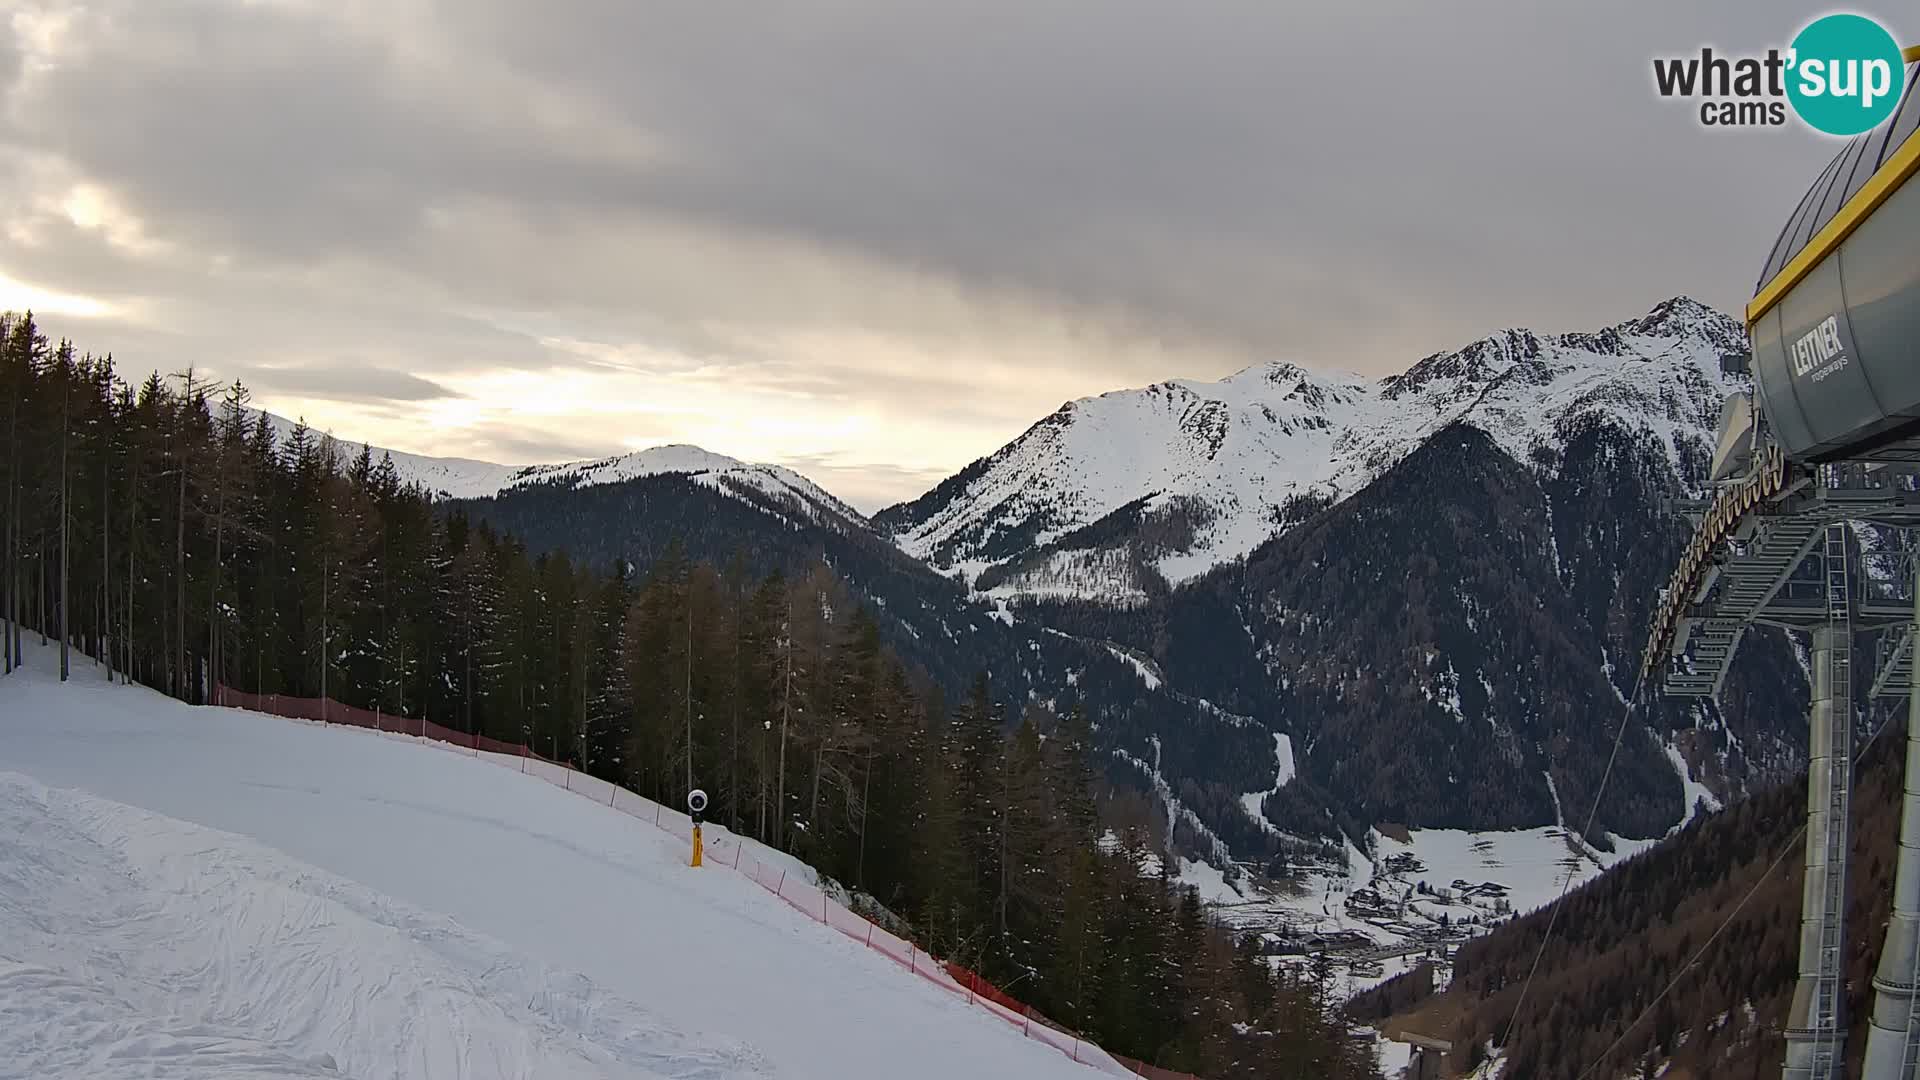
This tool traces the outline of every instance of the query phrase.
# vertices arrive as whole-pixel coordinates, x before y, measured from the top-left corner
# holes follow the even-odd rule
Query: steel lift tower
[[[1920,71],[1909,68],[1906,98],[1890,122],[1851,140],[1814,183],[1778,236],[1747,312],[1751,359],[1727,361],[1751,374],[1753,390],[1727,399],[1711,469],[1714,497],[1689,507],[1699,523],[1653,617],[1641,680],[1676,696],[1715,696],[1747,627],[1760,623],[1807,632],[1812,644],[1808,797],[1799,975],[1789,1017],[1783,1076],[1789,1080],[1824,1080],[1845,1076],[1847,1031],[1845,969],[1849,802],[1856,693],[1909,696],[1905,789],[1892,912],[1877,974],[1861,1075],[1867,1080],[1920,1080],[1920,688],[1912,672],[1920,627],[1920,557],[1909,554],[1891,591],[1882,576],[1855,574],[1854,524],[1869,523],[1920,536],[1920,182],[1908,183],[1920,167]],[[1855,634],[1882,630],[1868,679],[1856,669]]]

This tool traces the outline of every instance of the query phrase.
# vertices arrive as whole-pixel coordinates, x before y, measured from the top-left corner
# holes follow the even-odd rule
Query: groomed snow
[[[646,824],[537,779],[440,747],[378,734],[177,703],[141,688],[107,687],[84,659],[66,687],[52,679],[48,651],[33,649],[28,670],[0,680],[0,771],[0,827],[0,1074],[67,1080],[108,1076],[436,1078],[661,1077],[954,1078],[1010,1076],[1083,1080],[1097,1073],[804,915],[727,868],[686,868],[684,846]]]
[[[750,1049],[714,1036],[694,1038],[577,975],[553,970],[444,918],[412,908],[248,840],[70,790],[50,789],[18,773],[0,773],[0,997],[0,1074],[37,1077],[370,1076],[390,1075],[575,1077],[764,1076],[774,1071]]]

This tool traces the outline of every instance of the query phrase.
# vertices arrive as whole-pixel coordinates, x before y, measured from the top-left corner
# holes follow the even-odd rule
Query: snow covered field
[[[142,689],[105,686],[84,660],[66,687],[51,678],[47,654],[31,649],[29,670],[0,680],[0,1078],[228,1077],[479,1078],[614,1077],[1087,1078],[1097,1073],[808,918],[729,869],[686,867],[684,847],[646,824],[535,779],[434,746],[231,710],[187,707]]]
[[[1238,930],[1271,933],[1319,948],[1306,939],[1324,937],[1342,966],[1355,959],[1378,961],[1379,969],[1335,966],[1334,994],[1347,998],[1414,967],[1425,953],[1504,920],[1537,909],[1657,841],[1614,838],[1615,851],[1603,853],[1585,845],[1577,857],[1558,826],[1474,833],[1455,830],[1412,830],[1404,842],[1374,831],[1368,836],[1379,860],[1374,863],[1349,843],[1346,872],[1322,868],[1305,874],[1294,891],[1270,887],[1242,874],[1232,881],[1218,868],[1182,857],[1177,878],[1197,889],[1219,919]],[[1275,960],[1305,966],[1307,956],[1294,954]],[[1467,882],[1468,891],[1454,885],[1456,879]]]
[[[1439,829],[1410,831],[1408,843],[1375,833],[1382,862],[1397,854],[1411,854],[1425,869],[1400,875],[1410,883],[1421,880],[1436,888],[1449,888],[1456,878],[1476,884],[1490,881],[1505,886],[1514,914],[1523,914],[1556,900],[1565,889],[1581,885],[1614,861],[1636,852],[1650,842],[1620,841],[1614,854],[1592,852],[1593,858],[1576,857],[1569,847],[1564,830],[1550,826],[1530,829],[1480,833]],[[1569,869],[1574,873],[1571,887],[1567,883]]]

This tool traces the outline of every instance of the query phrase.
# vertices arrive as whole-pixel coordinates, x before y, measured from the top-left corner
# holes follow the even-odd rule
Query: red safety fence
[[[1190,1074],[1173,1072],[1110,1053],[1040,1014],[963,966],[944,962],[838,902],[801,872],[812,868],[716,825],[703,826],[704,863],[736,871],[813,919],[883,955],[941,989],[981,1007],[1019,1029],[1027,1037],[1048,1044],[1077,1061],[1111,1075],[1148,1077],[1154,1080],[1200,1080]],[[410,718],[347,706],[327,699],[251,694],[215,685],[214,704],[291,718],[340,724],[461,748],[476,757],[531,775],[646,822],[690,844],[692,824],[690,817],[611,783],[545,759],[522,745],[456,731],[421,718]]]
[[[1191,1074],[1162,1068],[1119,1055],[1114,1055],[1116,1060],[1122,1063],[1130,1071],[1149,1080],[1198,1080]]]
[[[1040,1014],[960,964],[948,962],[944,966],[955,981],[966,987],[976,998],[1020,1015],[1024,1021],[1023,1028],[1032,1038],[1032,1025],[1042,1025],[1051,1031],[1070,1038],[1074,1036],[1070,1030]],[[1112,1059],[1121,1064],[1126,1072],[1156,1080],[1199,1080],[1192,1074],[1165,1069],[1117,1054],[1108,1054]]]
[[[476,751],[547,761],[527,746],[485,736],[457,731],[426,720],[345,705],[330,699],[247,693],[215,684],[212,704],[298,719],[330,723],[413,736]]]

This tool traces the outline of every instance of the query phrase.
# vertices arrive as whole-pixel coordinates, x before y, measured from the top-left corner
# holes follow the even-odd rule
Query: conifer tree
[[[75,660],[195,703],[217,689],[327,701],[522,744],[675,806],[690,779],[716,794],[709,812],[738,831],[802,855],[934,955],[959,962],[1117,1052],[1217,1071],[1209,1080],[1291,1075],[1370,1076],[1342,1048],[1342,1024],[1301,986],[1276,978],[1163,875],[1142,874],[1145,849],[1105,837],[1089,719],[1026,703],[1014,727],[985,670],[951,711],[938,681],[887,649],[877,606],[819,559],[757,570],[741,555],[722,568],[676,541],[658,558],[588,566],[562,550],[538,551],[409,487],[390,458],[294,424],[283,439],[238,382],[216,390],[195,371],[123,382],[112,363],[48,341],[30,316],[0,319],[0,671],[19,666],[29,629]]]

